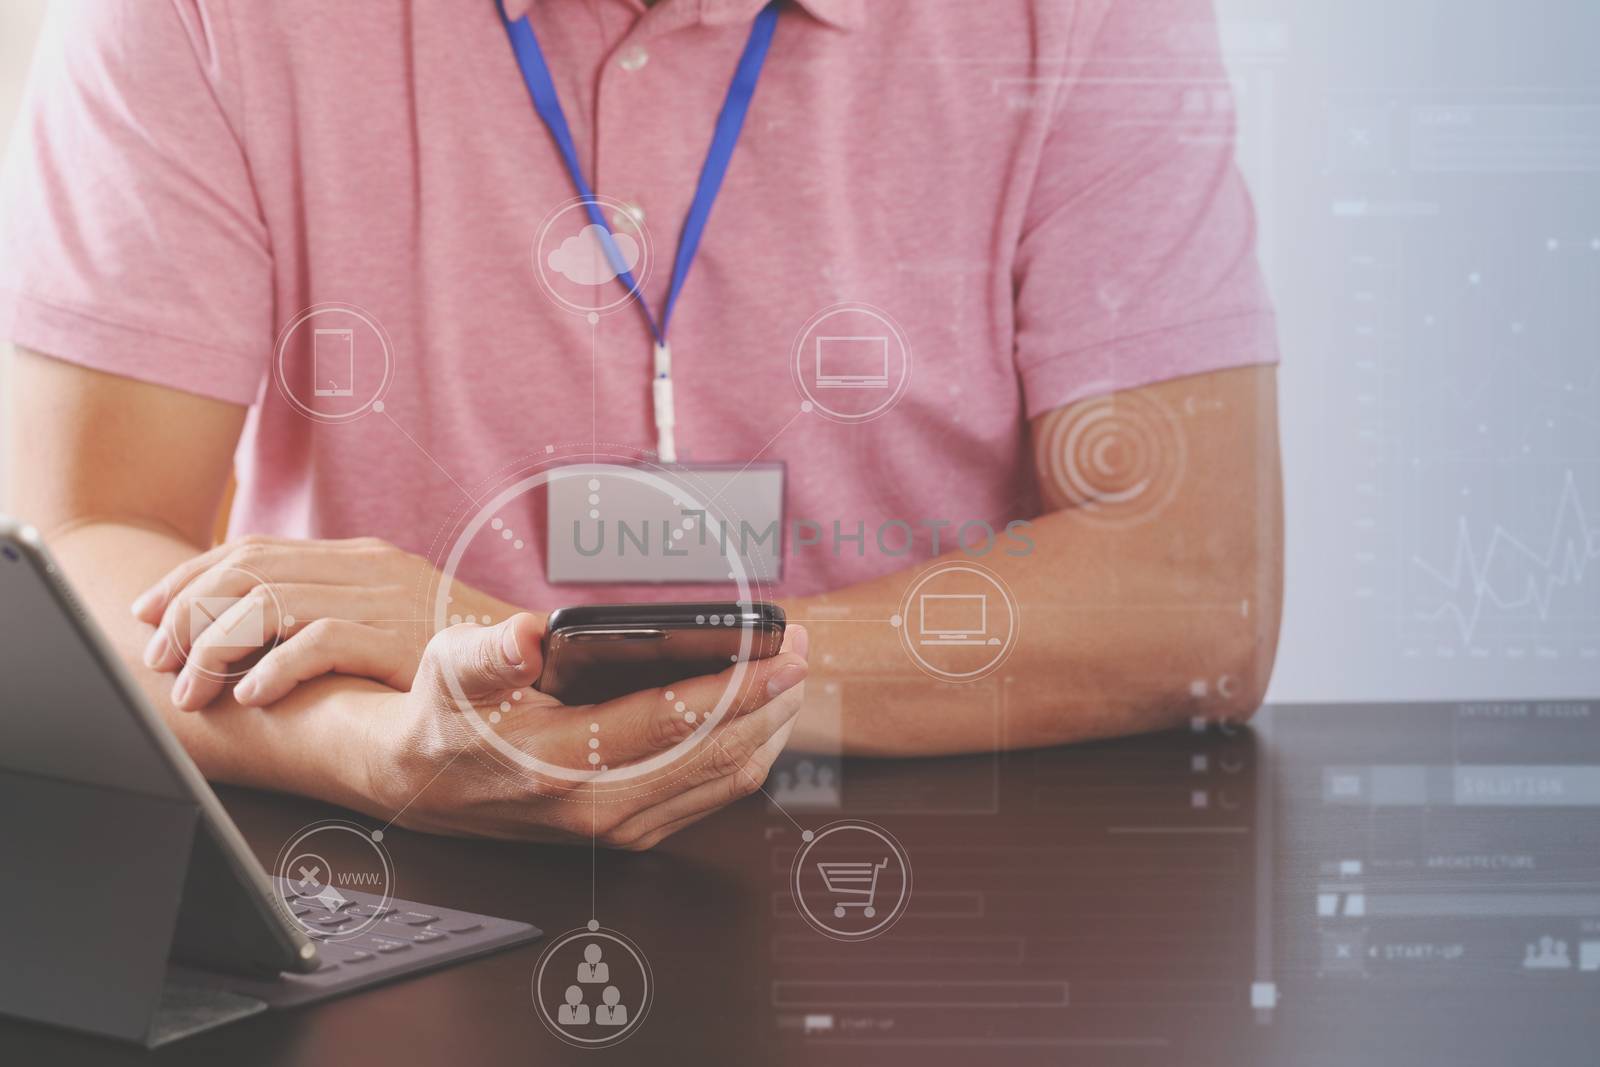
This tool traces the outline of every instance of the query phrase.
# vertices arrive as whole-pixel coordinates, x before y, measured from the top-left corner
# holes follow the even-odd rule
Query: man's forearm
[[[297,792],[352,807],[364,808],[370,795],[363,739],[367,731],[380,727],[387,689],[374,683],[332,675],[298,687],[290,696],[267,709],[241,708],[226,690],[206,712],[191,713],[175,710],[170,699],[172,676],[151,670],[142,662],[142,651],[152,631],[129,614],[133,598],[199,549],[174,534],[144,526],[104,520],[72,525],[45,537],[79,596],[143,690],[208,778],[232,783]]]
[[[1006,555],[1002,542],[980,560],[957,551],[928,564],[976,562],[995,574],[1016,598],[1018,637],[999,671],[978,681],[956,685],[916,670],[897,630],[888,623],[921,567],[785,605],[792,619],[806,624],[813,636],[812,681],[793,743],[806,748],[882,754],[937,754],[1044,745],[1169,727],[1192,713],[1245,717],[1255,709],[1266,683],[1275,651],[1280,599],[1281,554],[1274,498],[1263,515],[1237,511],[1188,526],[1211,535],[1184,540],[1182,520],[1130,531],[1095,527],[1064,511],[1042,516],[1026,530],[1034,547],[1025,555]],[[1239,502],[1223,500],[1218,510],[1237,509]]]

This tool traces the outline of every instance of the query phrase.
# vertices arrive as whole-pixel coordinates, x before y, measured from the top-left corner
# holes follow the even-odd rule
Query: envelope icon
[[[198,597],[190,603],[190,627],[191,643],[204,632],[209,636],[209,643],[224,647],[247,648],[258,648],[265,644],[264,605],[260,599],[249,599],[247,608],[238,618],[225,623],[218,621],[245,598],[235,597]]]

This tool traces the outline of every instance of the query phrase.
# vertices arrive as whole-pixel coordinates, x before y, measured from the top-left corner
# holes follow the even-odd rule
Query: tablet
[[[178,960],[219,971],[262,975],[317,970],[317,947],[277,905],[274,887],[210,787],[78,602],[36,532],[0,515],[0,679],[4,679],[4,714],[0,714],[0,771],[195,805],[198,818],[171,955]],[[105,834],[120,834],[115,819],[107,819]]]

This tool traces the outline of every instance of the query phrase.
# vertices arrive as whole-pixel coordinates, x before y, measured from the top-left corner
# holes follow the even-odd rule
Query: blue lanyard
[[[773,36],[781,0],[771,0],[757,16],[727,92],[679,240],[670,285],[659,324],[641,294],[640,303],[658,346],[665,347],[669,323],[728,167]],[[496,1],[534,107],[555,141],[574,184],[598,230],[605,255],[620,280],[632,293],[637,287],[580,166],[573,140],[544,56],[526,15],[512,22],[506,17],[503,0]]]

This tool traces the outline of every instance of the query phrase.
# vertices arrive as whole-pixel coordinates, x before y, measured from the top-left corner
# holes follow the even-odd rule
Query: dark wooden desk
[[[881,938],[849,945],[818,936],[793,911],[785,877],[800,837],[790,819],[759,796],[696,826],[650,854],[599,854],[595,890],[602,923],[630,936],[649,956],[658,992],[645,1025],[618,1048],[573,1050],[547,1034],[530,1001],[539,944],[304,1010],[259,1016],[153,1053],[20,1023],[0,1021],[0,1062],[274,1064],[827,1063],[1275,1064],[1597,1062],[1600,1025],[1600,820],[1578,803],[1529,804],[1486,783],[1454,782],[1459,766],[1600,765],[1600,709],[1536,720],[1420,706],[1377,709],[1280,709],[1263,714],[1255,731],[1193,731],[1076,748],[944,760],[812,762],[824,785],[836,773],[840,801],[788,808],[802,826],[859,816],[890,829],[910,854],[915,884],[907,915]],[[590,850],[452,840],[391,831],[399,896],[530,921],[556,935],[589,918]],[[301,800],[227,790],[224,799],[264,862],[300,827],[330,812]],[[1525,968],[1517,954],[1544,933],[1568,942],[1569,968]],[[781,777],[792,799],[797,765],[788,762]],[[1588,771],[1573,769],[1567,788],[1580,789]]]

